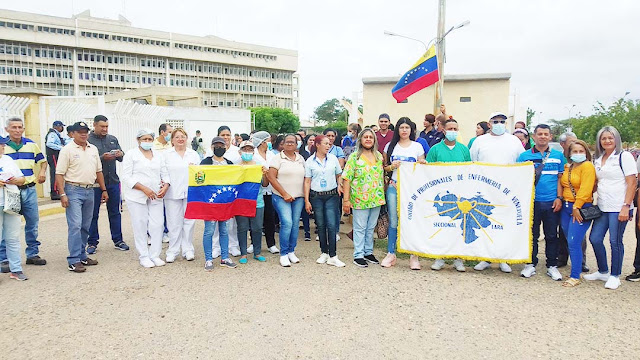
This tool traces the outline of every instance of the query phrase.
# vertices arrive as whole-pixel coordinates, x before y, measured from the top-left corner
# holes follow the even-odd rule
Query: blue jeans
[[[2,236],[3,242],[6,242],[6,250],[7,258],[11,272],[18,272],[22,271],[20,249],[20,235],[21,225],[20,216],[6,213],[3,211],[3,207],[0,203],[0,227],[2,230]]]
[[[542,224],[545,237],[545,243],[546,267],[557,266],[558,250],[558,237],[559,213],[552,210],[553,201],[535,201],[534,204],[533,227],[532,226],[533,243],[532,263],[535,267],[538,263],[538,239],[540,235],[540,225]]]
[[[41,243],[37,240],[38,236],[39,214],[36,187],[33,186],[28,188],[20,190],[21,198],[21,211],[25,219],[25,239],[27,247],[25,252],[27,259],[39,255],[39,247]],[[4,237],[0,244],[0,261],[6,261],[7,259]]]
[[[122,241],[121,219],[120,206],[120,196],[121,198],[120,183],[116,184],[111,184],[106,186],[107,191],[109,198],[106,204],[107,209],[111,235],[114,244]],[[93,217],[89,233],[88,245],[97,246],[99,242],[98,223],[102,192],[99,188],[94,188],[94,202]]]
[[[589,240],[592,244],[596,258],[599,272],[603,274],[609,271],[607,260],[606,250],[604,244],[604,238],[608,230],[611,247],[611,276],[618,276],[621,274],[624,252],[623,235],[627,222],[621,222],[618,220],[619,212],[603,212],[601,216],[594,220]]]
[[[294,252],[297,244],[298,230],[298,219],[300,219],[301,213],[304,206],[304,198],[302,197],[295,198],[291,203],[287,202],[280,196],[274,193],[272,196],[272,201],[280,220],[280,233],[279,231],[280,252],[281,256],[284,256]]]
[[[94,206],[94,192],[93,188],[83,188],[65,183],[65,191],[70,205],[66,209],[66,215],[68,227],[68,245],[69,255],[67,258],[68,264],[74,264],[87,258],[86,249],[93,212]]]
[[[336,256],[336,234],[339,228],[339,222],[335,222],[339,219],[336,215],[339,211],[339,195],[333,195],[313,196],[310,199],[314,213],[316,228],[317,226],[321,252],[332,257]]]
[[[373,236],[374,230],[379,216],[381,207],[380,206],[368,209],[353,209],[353,227],[354,259],[361,258],[373,254],[373,245],[374,247]]]
[[[254,256],[260,255],[261,251],[261,242],[264,213],[264,207],[262,208],[256,208],[256,217],[235,216],[237,227],[237,234],[241,255],[247,255],[247,246],[248,240],[246,232],[250,230]]]
[[[212,250],[213,246],[213,235],[216,225],[218,226],[219,234],[219,239],[221,251],[221,259],[229,259],[228,251],[228,247],[229,239],[227,229],[227,221],[204,221],[205,225],[203,235],[203,245],[205,257],[205,260],[213,260]]]
[[[395,254],[396,250],[397,234],[398,221],[397,202],[397,191],[395,187],[390,184],[387,190],[386,194],[386,198],[388,209],[389,226],[388,233],[388,253]]]
[[[585,220],[581,223],[573,220],[572,214],[574,202],[564,202],[561,212],[561,227],[567,240],[570,260],[571,260],[571,272],[570,277],[576,279],[580,279],[583,257],[582,242],[586,233],[591,225],[592,221],[590,220]],[[591,207],[591,203],[585,203],[582,208]]]

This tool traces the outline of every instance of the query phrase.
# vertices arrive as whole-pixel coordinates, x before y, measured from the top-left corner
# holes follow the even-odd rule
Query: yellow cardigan
[[[586,161],[577,165],[574,162],[574,166],[571,172],[571,182],[576,193],[576,199],[573,195],[569,186],[569,171],[571,164],[566,164],[561,180],[561,184],[563,188],[563,197],[565,201],[574,202],[574,208],[581,208],[586,203],[593,203],[593,191],[596,179],[596,174],[594,165],[590,161]]]

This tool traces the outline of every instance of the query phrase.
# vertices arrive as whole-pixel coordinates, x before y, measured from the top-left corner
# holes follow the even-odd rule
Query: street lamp
[[[420,43],[424,46],[425,50],[425,53],[428,49],[428,46],[422,41],[418,39],[403,35],[389,31],[385,30],[384,33],[384,35],[390,36],[394,36],[403,38],[415,41]]]
[[[391,36],[399,37],[415,41],[421,43],[427,51],[429,47],[435,40],[438,40],[436,43],[437,44],[441,43],[447,35],[454,30],[461,28],[470,24],[470,20],[467,20],[457,25],[453,26],[443,35],[441,39],[439,39],[436,37],[432,38],[426,45],[423,41],[415,38],[400,34],[386,30],[384,31],[384,35]]]
[[[570,108],[565,106],[564,108],[568,110],[569,115],[569,119],[571,119],[571,112],[574,107],[576,107],[575,103],[574,106],[573,104]]]
[[[622,98],[623,99],[628,95],[631,93],[628,91],[627,90]]]

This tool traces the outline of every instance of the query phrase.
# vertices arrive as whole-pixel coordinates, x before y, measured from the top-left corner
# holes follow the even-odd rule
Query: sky
[[[351,97],[354,91],[362,91],[362,77],[401,76],[422,54],[425,48],[419,42],[383,35],[386,30],[428,41],[436,36],[438,0],[327,0],[320,2],[285,0],[207,0],[155,1],[25,0],[20,2],[2,2],[2,8],[65,17],[90,9],[93,17],[116,18],[121,13],[136,27],[202,36],[214,35],[231,40],[297,50],[299,57],[298,72],[300,77],[301,119],[309,118],[315,108],[329,98]],[[447,35],[445,74],[511,73],[511,109],[496,109],[516,114],[516,120],[523,119],[527,106],[537,111],[536,122],[590,114],[598,100],[608,105],[628,92],[627,98],[640,99],[640,1],[630,0],[482,0],[448,0],[446,10],[446,28],[468,20],[470,24]]]

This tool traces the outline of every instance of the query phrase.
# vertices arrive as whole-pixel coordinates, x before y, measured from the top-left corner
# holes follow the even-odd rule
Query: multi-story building
[[[235,42],[212,36],[201,37],[136,28],[122,16],[117,20],[92,17],[88,10],[71,18],[55,17],[0,9],[0,88],[31,88],[56,91],[60,96],[79,96],[104,95],[149,87],[167,87],[200,91],[200,106],[242,108],[266,106],[291,109],[295,114],[299,112],[299,88],[297,74],[297,51]]]

